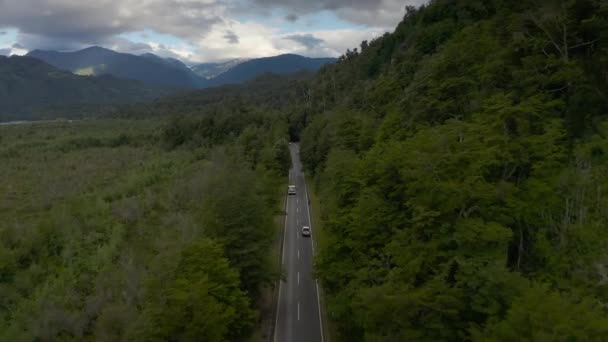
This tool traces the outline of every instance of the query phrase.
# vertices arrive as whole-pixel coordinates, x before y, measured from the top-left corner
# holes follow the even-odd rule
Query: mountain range
[[[73,107],[84,108],[83,106],[124,104],[151,100],[175,93],[181,90],[198,89],[245,83],[267,74],[289,75],[301,72],[317,72],[323,65],[336,61],[331,58],[310,58],[289,54],[272,57],[247,60],[232,60],[219,63],[211,63],[196,65],[191,68],[179,60],[171,58],[162,58],[153,54],[136,55],[121,53],[99,47],[92,47],[80,51],[68,52],[33,50],[26,56],[0,57],[0,121],[46,118],[63,115],[67,112],[74,113]]]
[[[141,81],[148,84],[160,85],[185,88],[197,88],[205,86],[204,81],[182,63],[176,60],[163,59],[152,54],[147,54],[140,56],[117,52],[99,47],[91,47],[83,50],[72,52],[64,52],[36,50],[29,52],[28,56],[40,59],[58,68],[82,75],[94,76],[107,74],[122,78]]]
[[[218,86],[228,84],[235,84],[254,79],[266,73],[279,74],[279,75],[292,74],[301,71],[309,71],[316,72],[324,65],[335,62],[335,58],[309,58],[293,54],[278,55],[280,56],[254,59],[238,64],[225,72],[209,80],[211,86]]]
[[[246,62],[250,59],[232,59],[227,61],[212,63],[204,63],[195,65],[190,69],[200,77],[207,79],[212,79],[225,72],[244,62]]]
[[[138,81],[120,79],[110,75],[104,75],[97,77],[82,76],[58,69],[38,59],[27,57],[14,56],[8,57],[0,56],[0,121],[13,120],[19,120],[42,117],[43,108],[51,106],[66,106],[100,104],[118,104],[152,100],[175,92],[175,89],[148,85]]]
[[[236,84],[248,81],[267,73],[288,74],[303,71],[317,72],[323,65],[336,61],[334,58],[310,58],[292,54],[288,54],[265,58],[251,59],[238,59],[217,63],[207,63],[196,65],[191,68],[179,60],[171,58],[163,58],[150,53],[138,55],[117,52],[100,47],[92,47],[72,52],[66,52],[35,50],[31,51],[28,56],[40,59],[57,68],[80,75],[95,76],[108,74],[116,77],[140,81],[152,85],[158,85],[189,89],[204,88],[229,84]]]

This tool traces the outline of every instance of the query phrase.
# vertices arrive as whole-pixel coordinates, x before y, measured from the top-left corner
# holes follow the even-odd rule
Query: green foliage
[[[239,170],[240,164],[232,164],[228,161],[229,165],[223,165],[221,169],[217,169],[218,175],[210,180],[205,199],[202,204],[203,216],[202,223],[209,235],[217,239],[226,249],[226,256],[234,268],[239,271],[243,288],[253,296],[257,295],[260,286],[271,281],[268,256],[268,251],[263,247],[271,245],[273,233],[272,213],[270,209],[275,207],[260,199],[265,192],[268,196],[273,196],[277,193],[271,189],[255,188],[257,174],[246,170]],[[222,176],[218,173],[223,172],[227,174]]]
[[[325,291],[328,314],[339,330],[338,341],[424,341],[607,340],[608,266],[606,250],[608,217],[608,128],[607,117],[608,8],[602,0],[534,1],[435,0],[417,9],[410,7],[396,30],[347,52],[335,65],[325,66],[312,80],[267,76],[247,85],[183,94],[149,104],[128,106],[104,112],[119,118],[171,117],[166,121],[110,122],[1,127],[0,169],[6,180],[0,188],[0,340],[240,340],[249,333],[257,318],[252,306],[261,290],[273,277],[267,252],[272,240],[272,208],[277,208],[277,191],[290,166],[287,139],[301,140],[301,157],[320,198],[325,241],[315,260],[315,271]]]
[[[270,259],[274,209],[278,206],[279,190],[288,166],[286,121],[261,114],[239,123],[215,120],[227,130],[210,133],[196,124],[205,121],[185,115],[176,120],[57,122],[1,126],[2,141],[0,169],[6,180],[0,187],[0,340],[21,341],[143,340],[156,341],[232,341],[248,339],[257,324],[259,292],[274,278]],[[166,143],[175,122],[188,132],[181,143],[173,146]]]
[[[607,53],[604,34],[608,26],[606,6],[598,0],[521,2],[436,0],[418,9],[410,8],[395,32],[362,45],[362,52],[350,51],[335,65],[325,67],[311,84],[315,114],[301,135],[303,163],[314,178],[320,198],[328,249],[321,249],[316,261],[317,272],[326,291],[329,317],[340,327],[339,340],[355,341],[444,340],[606,340],[606,281],[606,223],[606,136],[607,88],[603,61]]]
[[[589,300],[573,301],[556,292],[552,292],[544,286],[534,285],[525,290],[523,295],[515,299],[504,320],[495,322],[491,320],[483,331],[474,330],[472,336],[474,341],[555,341],[559,340],[574,341],[582,340],[591,341],[602,341],[608,333],[608,321],[597,304]]]
[[[239,289],[239,279],[238,272],[230,267],[228,260],[224,259],[222,249],[213,241],[203,239],[185,247],[177,257],[176,264],[166,270],[160,281],[155,281],[151,286],[143,314],[141,331],[137,335],[137,340],[148,341],[224,341],[242,339],[252,327],[254,316],[245,293]]]

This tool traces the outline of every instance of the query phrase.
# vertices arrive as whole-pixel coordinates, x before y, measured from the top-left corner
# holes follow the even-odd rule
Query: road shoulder
[[[305,179],[307,186],[307,191],[309,199],[309,205],[312,224],[315,230],[316,249],[315,258],[319,251],[327,247],[327,240],[326,233],[323,229],[320,207],[320,202],[313,187],[307,176],[305,174]],[[319,281],[318,292],[320,305],[321,317],[323,329],[324,341],[327,342],[335,341],[335,329],[327,313],[326,304],[326,300],[324,292],[320,282]]]

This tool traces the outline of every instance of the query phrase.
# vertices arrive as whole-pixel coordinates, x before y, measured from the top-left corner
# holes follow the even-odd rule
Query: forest
[[[251,339],[259,323],[261,291],[279,278],[270,251],[274,235],[273,218],[278,212],[290,162],[287,142],[299,141],[307,179],[318,198],[322,241],[314,266],[322,288],[333,341],[608,341],[608,40],[608,3],[602,0],[433,0],[420,8],[410,7],[395,31],[365,42],[316,74],[290,78],[267,75],[246,85],[196,91],[149,103],[100,109],[96,115],[105,119],[18,126],[0,126],[0,167],[4,180],[0,186],[0,340],[21,341],[120,340],[173,341],[238,341]]]
[[[276,236],[273,219],[280,211],[285,175],[290,164],[285,120],[265,120],[263,114],[249,113],[239,124],[241,128],[224,132],[224,138],[217,129],[213,138],[192,130],[196,123],[195,119],[177,118],[169,120],[97,120],[0,126],[1,148],[0,223],[0,340],[5,341],[224,341],[247,340],[259,333],[261,296],[277,277],[276,263],[271,257],[271,246]]]
[[[306,128],[301,132],[302,158],[313,179],[320,198],[325,245],[316,261],[316,270],[326,293],[328,314],[336,327],[338,341],[602,341],[608,339],[608,101],[608,2],[595,0],[533,1],[436,0],[420,8],[408,7],[406,16],[393,33],[366,43],[344,55],[336,65],[325,67],[312,83],[313,104],[309,114],[301,116]]]

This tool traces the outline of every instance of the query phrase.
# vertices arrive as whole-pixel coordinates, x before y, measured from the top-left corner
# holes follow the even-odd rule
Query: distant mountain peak
[[[217,85],[241,83],[254,79],[267,73],[280,74],[293,74],[301,71],[316,72],[326,64],[335,62],[336,58],[311,58],[295,54],[284,54],[282,55],[253,59],[240,63],[227,71],[211,79],[212,85]]]
[[[242,59],[231,59],[214,62],[203,63],[190,67],[194,72],[201,77],[207,79],[212,79],[225,72],[244,62],[248,61],[249,59],[240,58]]]
[[[90,46],[92,47],[83,48],[85,49],[69,52],[57,52],[60,53],[81,54],[93,54],[105,56],[119,55],[121,53],[103,47],[97,46]],[[47,51],[50,52],[55,52],[53,51]]]
[[[82,50],[71,52],[42,51],[38,50],[32,52],[28,55],[45,61],[58,68],[82,75],[96,75],[109,74],[121,78],[136,80],[150,84],[169,86],[183,88],[199,88],[205,86],[205,82],[180,61],[173,59],[164,59],[151,53],[139,56],[131,54],[117,52],[98,46],[93,46]]]
[[[67,106],[91,104],[117,104],[151,100],[160,96],[171,94],[175,90],[166,88],[147,86],[140,82],[120,79],[110,75],[105,75],[98,77],[85,77],[76,75],[68,71],[59,70],[51,65],[37,58],[26,56],[16,56],[6,57],[0,56],[0,100],[0,121],[39,118],[44,115],[45,109],[49,106]]]
[[[269,57],[267,58],[280,57],[289,57],[289,56],[293,57],[306,58],[310,58],[298,54],[290,53],[284,53],[286,54],[282,54],[275,56]]]
[[[112,52],[116,53],[115,51],[99,46],[92,46],[85,48],[79,51],[101,51]]]
[[[122,78],[141,81],[145,83],[185,88],[200,88],[230,84],[236,84],[248,81],[267,73],[282,74],[290,74],[302,71],[315,72],[325,64],[335,62],[334,58],[311,58],[291,53],[275,56],[253,59],[234,59],[213,63],[203,63],[190,68],[178,59],[161,57],[150,52],[139,55],[120,53],[98,46],[92,46],[82,50],[70,52],[63,52],[35,50],[27,55],[39,59],[57,68],[81,75],[88,75],[97,76],[107,74]]]

